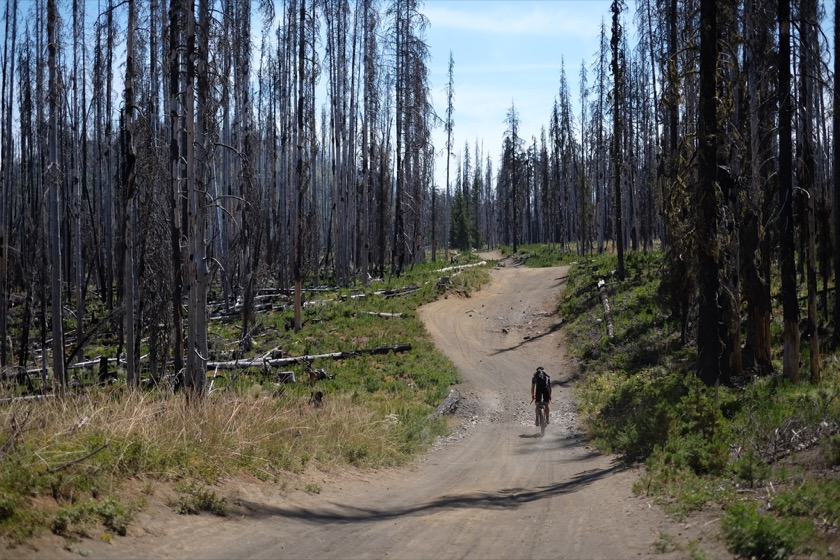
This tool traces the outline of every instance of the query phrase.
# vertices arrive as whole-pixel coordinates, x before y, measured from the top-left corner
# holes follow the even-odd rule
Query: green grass
[[[530,244],[518,246],[518,251],[514,254],[511,246],[503,245],[500,250],[504,257],[510,257],[514,260],[532,268],[540,268],[556,266],[567,264],[576,261],[578,257],[568,249],[563,249],[560,245]]]

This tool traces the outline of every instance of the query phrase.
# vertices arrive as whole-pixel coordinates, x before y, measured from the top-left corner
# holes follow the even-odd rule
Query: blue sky
[[[430,52],[430,81],[435,109],[442,118],[446,111],[445,87],[448,81],[447,70],[450,49],[454,58],[454,151],[460,154],[467,139],[472,147],[477,138],[494,160],[494,175],[506,127],[504,120],[511,104],[515,104],[521,120],[520,133],[524,138],[539,137],[540,127],[547,124],[551,108],[559,87],[561,60],[565,61],[566,76],[573,99],[577,99],[579,73],[582,60],[590,66],[598,49],[600,26],[603,19],[609,25],[609,0],[425,0],[422,11],[430,19],[426,37]],[[445,133],[439,128],[434,134],[434,144],[439,153],[436,175],[440,189],[445,187]],[[624,18],[632,21],[633,2],[627,2]]]

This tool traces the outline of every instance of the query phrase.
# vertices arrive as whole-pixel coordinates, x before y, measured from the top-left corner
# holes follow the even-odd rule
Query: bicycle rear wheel
[[[544,406],[540,406],[540,411],[539,415],[540,421],[540,437],[544,436],[547,422],[546,415],[546,410]]]

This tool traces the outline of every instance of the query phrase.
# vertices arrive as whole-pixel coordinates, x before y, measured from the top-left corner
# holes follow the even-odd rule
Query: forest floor
[[[421,308],[420,315],[439,348],[454,361],[461,375],[459,407],[452,418],[452,433],[409,466],[369,471],[306,472],[300,480],[308,482],[282,488],[255,480],[231,479],[219,491],[232,505],[228,517],[178,515],[168,506],[165,488],[155,492],[124,537],[90,538],[73,544],[49,534],[6,552],[17,558],[294,558],[485,558],[687,558],[731,558],[717,536],[717,519],[709,512],[676,522],[658,507],[630,490],[640,470],[623,467],[616,457],[604,456],[589,446],[578,424],[572,389],[576,369],[564,352],[563,318],[555,313],[557,298],[565,283],[567,267],[532,269],[507,264],[493,269],[491,283],[468,299],[452,295]],[[530,400],[530,376],[539,364],[552,376],[554,402],[546,435],[540,439]]]

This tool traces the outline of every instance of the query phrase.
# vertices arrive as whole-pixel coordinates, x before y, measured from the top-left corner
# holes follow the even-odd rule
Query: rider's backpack
[[[536,383],[536,388],[540,391],[544,391],[548,388],[549,382],[549,377],[544,370],[540,369],[534,375],[534,379]]]

